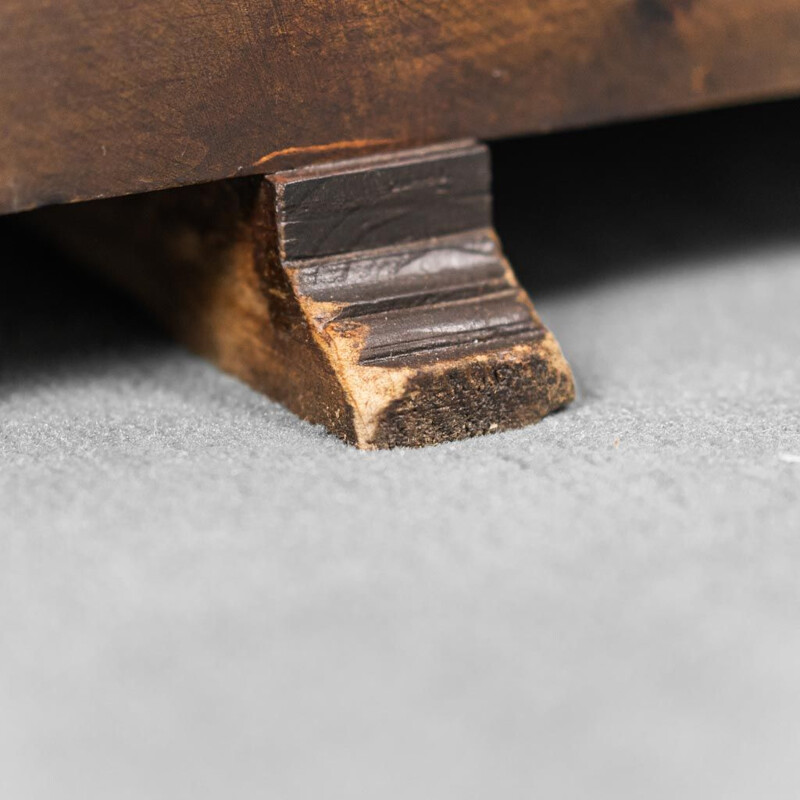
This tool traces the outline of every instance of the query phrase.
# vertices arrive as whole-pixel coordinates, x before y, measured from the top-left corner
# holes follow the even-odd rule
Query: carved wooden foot
[[[473,143],[458,143],[317,165],[270,175],[51,210],[47,223],[61,241],[136,292],[180,339],[230,372],[278,400],[298,414],[362,448],[426,445],[533,423],[574,397],[573,377],[554,337],[542,324],[503,255],[491,223],[490,175],[487,148]]]

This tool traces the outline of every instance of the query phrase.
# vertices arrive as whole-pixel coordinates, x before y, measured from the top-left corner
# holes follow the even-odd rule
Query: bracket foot
[[[265,176],[56,209],[45,216],[59,240],[136,292],[175,334],[193,348],[313,423],[320,423],[345,440],[365,449],[426,445],[526,425],[573,400],[572,374],[552,334],[544,327],[505,258],[492,226],[489,160],[486,147],[468,141],[305,167]]]

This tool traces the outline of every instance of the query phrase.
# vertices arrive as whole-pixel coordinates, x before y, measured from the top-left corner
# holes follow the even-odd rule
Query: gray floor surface
[[[761,240],[736,250],[651,260],[646,268],[544,292],[537,305],[574,365],[579,401],[533,428],[422,450],[364,453],[351,450],[151,331],[126,305],[63,311],[56,296],[5,348],[0,395],[0,796],[10,798],[527,798],[796,797],[800,788],[800,349],[800,242]]]

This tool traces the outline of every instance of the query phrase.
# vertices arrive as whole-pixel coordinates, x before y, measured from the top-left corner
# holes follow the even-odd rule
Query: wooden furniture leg
[[[492,228],[489,159],[486,147],[467,141],[320,164],[269,175],[45,210],[34,215],[67,248],[114,277],[141,298],[174,334],[192,348],[307,419],[363,449],[426,445],[531,424],[574,398],[571,372],[552,334],[543,326],[525,291],[518,284]]]

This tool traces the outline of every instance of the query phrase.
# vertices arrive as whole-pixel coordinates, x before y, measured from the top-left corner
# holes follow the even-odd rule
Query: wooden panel
[[[0,212],[44,204],[128,193],[296,166],[311,159],[465,136],[487,138],[800,92],[800,2],[791,0],[306,0],[0,0]]]

